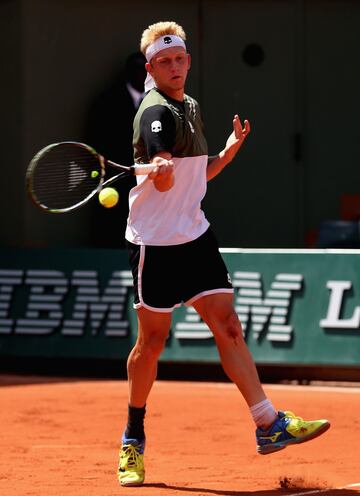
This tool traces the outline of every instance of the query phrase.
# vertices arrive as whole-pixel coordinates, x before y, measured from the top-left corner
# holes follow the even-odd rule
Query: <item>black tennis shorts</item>
[[[209,228],[202,236],[190,242],[184,244],[168,246],[152,246],[136,245],[128,242],[129,258],[133,276],[134,288],[134,308],[142,307],[159,312],[169,312],[183,304],[190,305],[199,298],[206,295],[217,293],[233,293],[231,280],[224,262],[219,251],[218,244],[213,232]]]

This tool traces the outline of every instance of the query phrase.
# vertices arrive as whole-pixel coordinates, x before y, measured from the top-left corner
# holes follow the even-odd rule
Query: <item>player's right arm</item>
[[[165,192],[172,188],[175,182],[174,169],[174,164],[172,160],[172,155],[168,152],[162,151],[157,153],[157,155],[153,157],[150,162],[157,167],[148,175],[149,179],[153,180],[154,185],[157,190],[161,192]]]
[[[143,113],[140,123],[140,133],[146,147],[147,153],[150,158],[149,162],[157,166],[148,176],[153,182],[155,187],[158,191],[163,192],[170,190],[175,183],[174,166],[172,159],[172,150],[175,142],[176,130],[176,126],[174,118],[171,112],[167,107],[160,105],[155,105],[146,109]]]

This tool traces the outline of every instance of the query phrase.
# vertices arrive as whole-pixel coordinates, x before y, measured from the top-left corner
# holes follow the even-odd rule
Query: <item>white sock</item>
[[[276,419],[278,415],[271,402],[267,399],[266,399],[250,407],[250,411],[256,425],[258,427],[265,429],[269,428],[273,424]]]

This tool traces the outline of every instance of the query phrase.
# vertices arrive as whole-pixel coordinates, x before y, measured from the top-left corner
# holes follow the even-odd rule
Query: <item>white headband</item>
[[[148,46],[145,54],[147,62],[150,62],[155,55],[162,50],[169,48],[173,46],[176,47],[176,46],[184,48],[186,51],[186,46],[182,38],[178,36],[174,35],[166,35],[157,39],[155,42]],[[148,72],[145,84],[145,93],[151,89],[155,86],[155,82],[151,75]]]

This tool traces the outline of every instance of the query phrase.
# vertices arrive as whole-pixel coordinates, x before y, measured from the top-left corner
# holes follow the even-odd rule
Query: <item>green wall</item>
[[[106,358],[111,359],[125,359],[136,340],[136,315],[133,309],[132,280],[125,251],[117,250],[0,250],[0,357]],[[343,366],[359,368],[360,362],[360,251],[243,250],[223,249],[222,253],[233,282],[235,308],[243,325],[245,339],[257,363],[262,365],[330,367]],[[174,312],[171,333],[161,360],[174,363],[186,362],[219,363],[219,357],[211,332],[191,307],[182,307]]]

